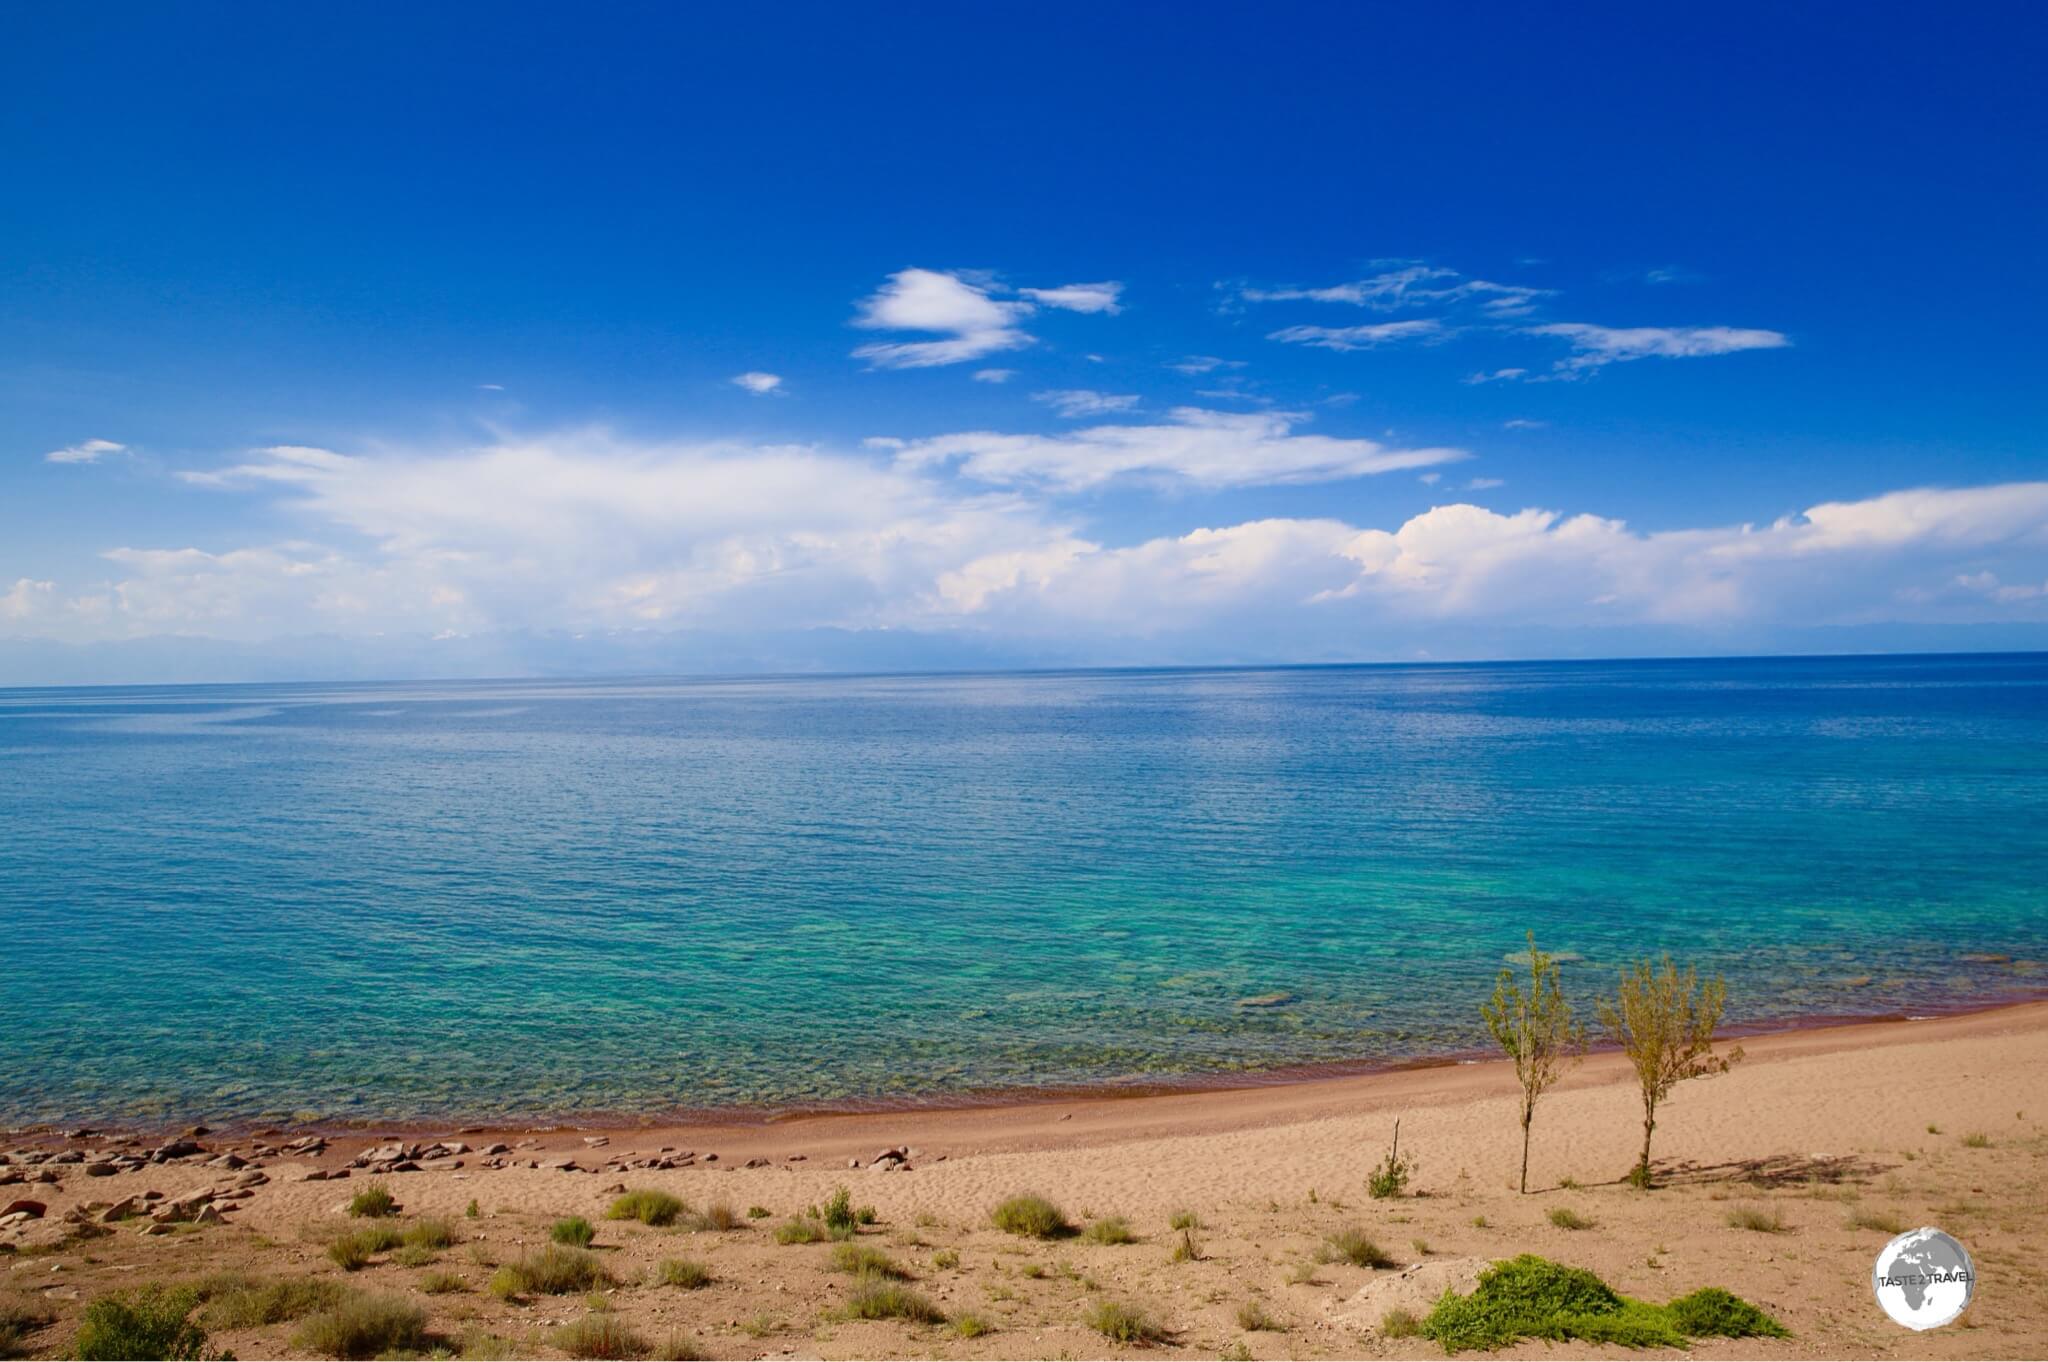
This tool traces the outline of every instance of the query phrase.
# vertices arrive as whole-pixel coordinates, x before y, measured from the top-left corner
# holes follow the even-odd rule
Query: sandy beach
[[[274,1152],[305,1132],[205,1132],[201,1149],[125,1172],[108,1161],[163,1147],[166,1133],[12,1139],[4,1198],[41,1201],[45,1213],[6,1228],[0,1292],[52,1320],[21,1345],[33,1355],[65,1356],[84,1302],[109,1289],[235,1273],[330,1280],[422,1304],[438,1347],[462,1355],[560,1355],[558,1328],[600,1308],[656,1349],[683,1343],[710,1357],[1085,1356],[1125,1353],[1083,1320],[1102,1299],[1138,1306],[1164,1333],[1143,1351],[1262,1356],[1441,1356],[1436,1343],[1378,1332],[1389,1301],[1419,1306],[1484,1262],[1529,1252],[1596,1271],[1620,1292],[1660,1302],[1703,1286],[1726,1286],[1780,1318],[1791,1338],[1699,1342],[1701,1356],[2038,1357],[2048,1348],[2048,1002],[1945,1018],[1829,1027],[1746,1039],[1746,1059],[1729,1075],[1682,1084],[1659,1118],[1656,1151],[1664,1186],[1648,1195],[1621,1184],[1639,1135],[1637,1096],[1617,1055],[1590,1056],[1541,1105],[1526,1197],[1512,1187],[1519,1144],[1512,1071],[1487,1062],[1224,1091],[638,1129],[399,1133],[398,1143],[464,1145],[411,1171],[377,1173],[356,1164],[393,1155],[384,1132],[330,1137],[317,1154]],[[832,1244],[777,1243],[775,1228],[844,1187],[875,1215],[856,1240],[887,1255],[949,1320],[970,1314],[988,1328],[970,1339],[946,1325],[841,1318],[851,1278],[831,1269]],[[1965,1242],[1980,1273],[1975,1302],[1954,1327],[1916,1335],[1889,1322],[1870,1296],[1871,1261],[1894,1229],[1935,1224]],[[495,1269],[545,1246],[552,1221],[586,1216],[611,1283],[599,1292],[500,1299],[485,1288]],[[456,1242],[434,1251],[382,1252],[347,1274],[326,1253],[330,1239],[370,1222],[346,1215],[346,1202],[374,1180],[397,1197],[396,1227],[445,1218]],[[1050,1197],[1078,1227],[1121,1216],[1136,1242],[1040,1241],[999,1232],[989,1208],[1020,1191]],[[701,1210],[731,1208],[736,1228],[695,1230],[602,1219],[618,1188],[660,1188]],[[210,1345],[243,1357],[312,1355],[290,1321],[211,1331]],[[1419,1167],[1408,1197],[1370,1201],[1363,1182],[1398,1120]],[[157,1227],[147,1215],[100,1226],[104,1206],[157,1193],[145,1210],[211,1190],[214,1212]],[[1355,1227],[1374,1240],[1394,1268],[1316,1261],[1326,1237]],[[661,1284],[659,1264],[675,1257],[703,1264],[711,1280],[696,1290]],[[1172,1218],[1198,1220],[1189,1260]],[[1777,1230],[1739,1228],[1730,1216],[1754,1210]],[[1275,1327],[1247,1330],[1252,1305]]]

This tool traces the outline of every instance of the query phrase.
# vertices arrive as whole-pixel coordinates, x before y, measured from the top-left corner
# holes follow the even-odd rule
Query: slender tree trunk
[[[1522,1152],[1520,1183],[1520,1194],[1526,1194],[1531,1127],[1533,1112],[1525,1107],[1522,1124],[1524,1134]]]
[[[1646,1103],[1643,1127],[1643,1144],[1638,1166],[1640,1183],[1643,1189],[1647,1190],[1651,1185],[1651,1139],[1655,1124],[1654,1115],[1654,1105]]]

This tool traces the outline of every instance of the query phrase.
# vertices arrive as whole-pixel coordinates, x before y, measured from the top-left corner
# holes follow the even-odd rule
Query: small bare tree
[[[1480,1007],[1493,1038],[1513,1062],[1522,1091],[1521,1113],[1522,1141],[1520,1192],[1526,1193],[1531,1126],[1538,1098],[1560,1078],[1568,1061],[1584,1051],[1584,1028],[1574,1022],[1572,1010],[1562,991],[1560,965],[1555,957],[1538,950],[1532,931],[1528,936],[1528,975],[1526,989],[1511,969],[1502,968],[1491,1000]]]
[[[1643,1145],[1629,1181],[1644,1189],[1651,1187],[1651,1143],[1657,1108],[1679,1081],[1724,1072],[1743,1055],[1739,1046],[1724,1058],[1713,1051],[1714,1037],[1726,1000],[1726,983],[1718,976],[1702,983],[1693,965],[1680,972],[1667,953],[1659,963],[1643,959],[1622,972],[1617,1000],[1599,1003],[1600,1022],[1631,1061],[1641,1088],[1643,1107]]]

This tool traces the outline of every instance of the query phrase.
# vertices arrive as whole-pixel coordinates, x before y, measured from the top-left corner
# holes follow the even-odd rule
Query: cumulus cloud
[[[0,617],[17,622],[28,620],[46,607],[55,589],[55,582],[48,580],[37,580],[24,577],[16,580],[8,592],[0,596]]]
[[[877,342],[855,348],[853,354],[876,368],[916,368],[949,365],[1031,345],[1036,340],[1018,325],[1040,305],[1082,313],[1117,314],[1122,285],[1114,282],[1017,289],[1018,297],[1008,297],[992,275],[911,268],[894,273],[875,294],[860,303],[853,325],[868,329],[937,333],[939,340]]]
[[[1307,325],[1292,326],[1269,333],[1267,339],[1347,352],[1371,349],[1400,341],[1442,339],[1446,333],[1442,322],[1432,319],[1413,319],[1335,328]]]
[[[1070,419],[1109,414],[1128,410],[1138,405],[1140,398],[1135,394],[1111,394],[1082,389],[1042,391],[1032,394],[1034,400],[1053,407],[1060,416]]]
[[[988,484],[1080,490],[1126,476],[1152,476],[1214,488],[1328,481],[1446,463],[1467,457],[1463,451],[1445,448],[1391,449],[1369,440],[1296,433],[1294,428],[1308,419],[1303,413],[1278,412],[1236,413],[1181,406],[1160,423],[1095,426],[1060,435],[1018,435],[989,432],[964,432],[897,444],[897,466],[912,470],[954,464],[962,476]]]
[[[783,384],[783,378],[776,374],[759,371],[749,371],[733,377],[730,382],[756,395],[766,395],[777,392]]]
[[[1684,358],[1722,355],[1744,351],[1790,347],[1792,341],[1782,333],[1771,330],[1719,326],[1615,328],[1583,323],[1555,323],[1527,327],[1527,334],[1565,339],[1575,353],[1555,366],[1565,372],[1586,371],[1613,363],[1650,358]]]
[[[1088,284],[1071,284],[1053,288],[1025,288],[1018,290],[1023,296],[1043,305],[1082,313],[1115,315],[1121,311],[1120,298],[1124,286],[1121,282],[1108,281]]]
[[[122,452],[127,448],[124,444],[103,439],[88,439],[45,454],[45,461],[63,464],[96,463],[105,455]]]

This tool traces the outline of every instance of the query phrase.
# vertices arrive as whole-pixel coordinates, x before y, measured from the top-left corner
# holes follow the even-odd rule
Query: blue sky
[[[166,7],[17,8],[0,60],[0,682],[697,668],[1295,661],[2048,645],[2048,459],[2043,456],[2044,21],[2032,7],[1816,7],[1048,6]]]

